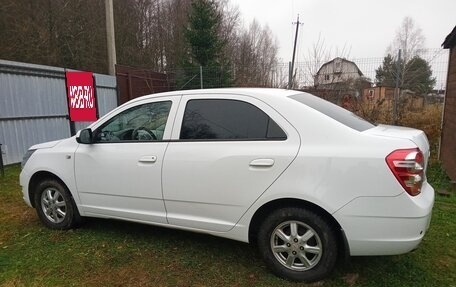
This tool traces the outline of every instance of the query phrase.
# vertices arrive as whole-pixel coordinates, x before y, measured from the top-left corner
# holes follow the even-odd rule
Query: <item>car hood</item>
[[[63,140],[55,140],[57,141],[53,141],[37,144],[29,148],[31,149],[39,149],[52,148],[61,142]]]
[[[364,133],[374,135],[395,138],[407,139],[413,142],[423,153],[427,158],[429,155],[429,145],[428,140],[424,132],[420,130],[412,128],[396,126],[386,125],[379,125],[375,127],[368,130],[364,131]]]

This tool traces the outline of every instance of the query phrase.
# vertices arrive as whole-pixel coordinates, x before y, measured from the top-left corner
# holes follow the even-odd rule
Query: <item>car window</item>
[[[188,101],[185,111],[180,135],[180,139],[191,140],[251,140],[286,139],[286,134],[270,117],[257,107],[249,103],[237,100],[217,99],[198,99]]]
[[[349,127],[358,131],[363,131],[374,127],[374,125],[351,112],[336,105],[313,95],[303,93],[290,96],[289,97],[294,100],[298,102],[306,105],[324,114],[345,125]]]
[[[171,106],[171,101],[165,101],[163,102],[155,102],[136,106],[120,113],[112,118],[95,131],[95,142],[111,142],[134,141],[153,141],[162,140],[165,127]]]

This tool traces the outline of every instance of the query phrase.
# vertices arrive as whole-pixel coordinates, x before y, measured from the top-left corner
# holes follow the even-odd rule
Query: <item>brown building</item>
[[[440,158],[442,159],[443,165],[449,177],[454,181],[456,180],[456,25],[451,33],[446,38],[443,44],[442,44],[445,49],[450,49],[446,91],[442,130],[441,143]]]
[[[363,101],[370,102],[374,102],[382,100],[391,101],[394,97],[394,92],[395,88],[393,87],[387,87],[377,86],[375,87],[365,88],[363,91]]]

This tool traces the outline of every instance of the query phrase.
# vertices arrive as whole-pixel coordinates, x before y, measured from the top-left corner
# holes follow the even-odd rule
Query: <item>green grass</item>
[[[285,281],[273,276],[266,268],[253,247],[246,244],[205,235],[112,220],[89,219],[78,229],[67,231],[54,231],[41,226],[34,209],[27,207],[23,201],[18,180],[19,166],[8,166],[4,178],[0,177],[0,286],[273,286],[307,286],[303,284]],[[308,286],[456,286],[456,195],[448,197],[437,196],[430,229],[417,251],[405,255],[381,257],[354,257],[349,264],[340,263],[331,278]],[[436,188],[449,188],[449,182],[439,164],[433,164],[428,171],[429,180]]]

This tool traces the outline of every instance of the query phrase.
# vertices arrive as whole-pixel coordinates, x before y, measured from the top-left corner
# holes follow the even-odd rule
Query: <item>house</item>
[[[318,71],[315,77],[314,81],[315,87],[325,88],[342,83],[346,83],[350,81],[354,81],[359,79],[363,79],[363,74],[356,64],[353,62],[340,57],[336,57],[336,58],[322,65]]]
[[[443,165],[449,177],[454,181],[456,181],[456,110],[456,25],[451,33],[446,38],[442,45],[446,49],[450,49],[447,77],[447,84],[444,105],[444,109],[442,129],[441,137],[440,158],[442,159]]]
[[[310,89],[312,93],[327,100],[344,107],[348,109],[358,100],[362,97],[364,89],[371,87],[372,83],[364,77],[362,72],[355,63],[343,58],[337,57],[332,60],[323,64],[318,71],[314,79],[314,87]]]

